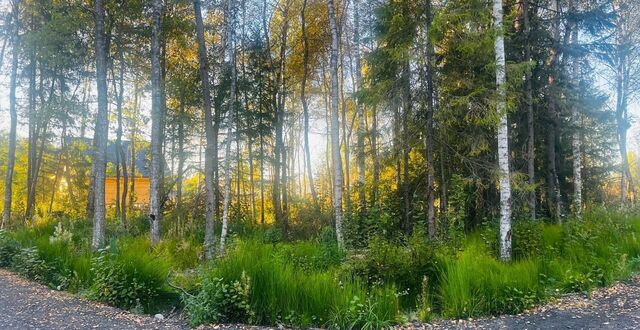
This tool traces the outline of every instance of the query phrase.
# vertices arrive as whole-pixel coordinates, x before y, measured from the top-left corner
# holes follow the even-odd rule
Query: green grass
[[[165,237],[158,246],[151,246],[141,221],[133,222],[126,228],[112,221],[107,228],[111,248],[101,253],[90,252],[91,225],[86,220],[42,223],[36,226],[2,233],[0,237],[0,263],[52,287],[87,294],[91,297],[123,308],[149,312],[183,306],[175,290],[165,281],[172,272],[171,281],[198,297],[197,308],[187,307],[187,313],[201,313],[196,323],[206,322],[214,313],[205,313],[207,309],[216,308],[230,315],[219,319],[236,322],[251,322],[264,325],[317,326],[345,329],[375,329],[399,322],[416,313],[422,319],[471,317],[519,312],[558,294],[570,292],[588,292],[596,287],[609,285],[640,270],[640,217],[631,213],[596,210],[584,215],[583,220],[567,220],[563,225],[540,222],[516,221],[513,227],[514,261],[506,263],[497,260],[497,225],[489,225],[467,235],[455,245],[430,242],[419,230],[411,237],[398,239],[370,238],[365,248],[344,252],[329,240],[313,240],[282,242],[273,238],[273,229],[247,226],[239,235],[234,235],[225,255],[209,263],[202,262],[201,236],[192,234]]]
[[[256,313],[256,321],[260,324],[276,324],[281,322],[286,324],[307,326],[314,325],[326,325],[337,315],[347,310],[358,301],[364,301],[369,303],[376,317],[386,322],[394,321],[398,315],[398,302],[393,288],[389,287],[368,290],[358,282],[340,282],[331,271],[307,271],[296,269],[294,265],[282,259],[276,246],[252,241],[237,243],[224,258],[218,261],[203,275],[228,280],[239,280],[244,272],[251,280],[250,303]]]

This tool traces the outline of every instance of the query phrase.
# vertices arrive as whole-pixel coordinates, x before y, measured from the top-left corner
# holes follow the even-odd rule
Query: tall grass
[[[488,255],[484,246],[476,241],[467,245],[464,251],[453,257],[444,258],[443,274],[439,294],[440,307],[443,317],[473,317],[481,315],[516,312],[524,308],[530,307],[539,301],[542,294],[540,286],[540,264],[538,260],[532,259],[522,260],[507,264],[503,263]]]
[[[250,303],[256,313],[256,321],[260,324],[275,324],[280,323],[306,326],[317,325],[325,325],[336,316],[361,302],[367,302],[372,309],[371,313],[385,323],[396,319],[398,315],[398,303],[394,289],[390,287],[368,290],[358,282],[341,282],[336,279],[333,273],[324,271],[307,272],[295,269],[293,265],[277,257],[276,246],[252,241],[238,242],[228,254],[218,261],[206,272],[205,276],[229,280],[239,280],[243,273],[251,279]]]

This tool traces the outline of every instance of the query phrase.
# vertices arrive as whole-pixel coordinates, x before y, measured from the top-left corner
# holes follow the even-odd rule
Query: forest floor
[[[176,318],[165,318],[161,320],[151,317],[134,314],[101,304],[95,303],[65,292],[56,291],[39,284],[23,279],[16,275],[4,270],[0,270],[0,329],[185,329],[189,328],[184,321]],[[580,294],[564,296],[549,304],[537,307],[525,313],[491,318],[472,320],[452,320],[438,321],[428,324],[411,324],[397,327],[397,329],[579,329],[640,329],[640,275],[631,280],[618,283],[611,287],[595,290],[590,298]],[[207,327],[211,329],[268,329],[268,328],[237,326],[221,326]]]

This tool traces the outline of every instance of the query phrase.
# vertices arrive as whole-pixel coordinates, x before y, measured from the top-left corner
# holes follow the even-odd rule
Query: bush
[[[379,238],[373,238],[366,249],[360,253],[351,255],[343,268],[343,272],[349,279],[361,279],[373,287],[389,285],[395,286],[403,297],[401,301],[405,307],[415,307],[415,300],[420,293],[422,285],[422,278],[426,276],[437,281],[437,260],[434,248],[421,233],[417,232],[410,238],[406,244],[396,243]]]
[[[162,260],[154,257],[144,249],[134,243],[118,248],[108,247],[100,251],[98,256],[92,259],[92,271],[95,275],[90,295],[92,298],[110,305],[126,309],[149,312],[154,306],[156,299],[165,292],[165,283],[168,273],[169,266]]]
[[[251,289],[251,282],[249,277],[243,272],[241,278],[231,283],[226,283],[222,278],[205,278],[202,284],[200,291],[194,296],[185,295],[183,298],[185,305],[185,310],[189,317],[189,323],[194,326],[202,324],[228,322],[240,322],[253,323],[255,320],[255,314],[249,301]]]
[[[20,249],[13,257],[11,264],[11,269],[17,273],[29,279],[46,284],[51,278],[51,268],[39,255],[37,249],[34,247]]]
[[[0,267],[9,267],[11,264],[13,256],[21,249],[20,244],[16,240],[11,237],[4,231],[0,231]]]

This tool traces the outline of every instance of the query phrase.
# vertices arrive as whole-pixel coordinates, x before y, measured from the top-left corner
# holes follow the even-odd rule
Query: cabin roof
[[[150,168],[149,147],[136,150],[135,161],[135,165],[138,176],[146,177],[150,177]],[[71,143],[82,143],[86,145],[85,153],[87,156],[91,156],[93,151],[91,147],[93,143],[93,139],[76,137],[67,137],[65,142],[67,145]],[[115,141],[109,141],[106,152],[106,159],[107,163],[115,163],[117,159],[116,154],[116,150],[117,150]],[[127,165],[131,165],[131,141],[125,140],[121,141]]]

